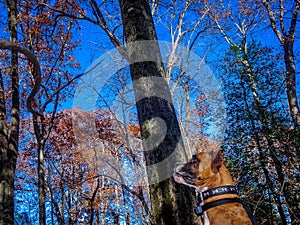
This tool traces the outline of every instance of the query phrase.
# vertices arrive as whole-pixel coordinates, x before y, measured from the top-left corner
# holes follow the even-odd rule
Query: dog
[[[233,180],[228,170],[224,164],[222,154],[218,151],[211,152],[201,152],[194,155],[190,161],[185,164],[178,165],[175,169],[173,177],[176,182],[195,188],[198,194],[197,201],[198,206],[194,209],[197,215],[201,216],[203,225],[256,225],[255,220],[250,210],[242,201],[237,198],[238,194]]]

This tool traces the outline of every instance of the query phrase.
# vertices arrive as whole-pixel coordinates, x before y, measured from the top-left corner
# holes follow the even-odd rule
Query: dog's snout
[[[180,162],[176,162],[175,164],[175,168],[179,167],[184,165],[184,164]]]
[[[176,163],[175,167],[174,172],[177,172],[181,171],[184,166],[184,164],[178,163]]]
[[[175,171],[173,172],[178,173],[180,174],[181,173],[190,173],[190,170],[188,164],[182,164],[178,163],[177,165],[176,163]]]

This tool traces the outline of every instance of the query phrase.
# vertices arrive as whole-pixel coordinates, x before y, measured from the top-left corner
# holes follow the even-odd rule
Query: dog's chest
[[[209,223],[203,225],[251,225],[252,223],[243,207],[238,203],[230,203],[230,204],[218,206],[207,211],[207,215],[208,217]]]

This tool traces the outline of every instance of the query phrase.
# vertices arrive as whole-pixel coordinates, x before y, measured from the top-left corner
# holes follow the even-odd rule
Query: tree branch
[[[93,11],[94,16],[98,19],[94,19],[87,16],[79,12],[79,15],[74,15],[63,11],[44,3],[40,3],[40,5],[42,5],[59,14],[57,16],[56,18],[61,17],[67,17],[79,20],[85,20],[100,27],[107,35],[110,39],[113,44],[118,50],[120,54],[128,60],[128,57],[126,51],[118,39],[114,34],[108,27],[106,23],[105,19],[99,8],[97,4],[94,0],[91,0],[90,3]],[[96,20],[99,19],[101,20]]]
[[[286,31],[284,25],[284,23],[283,10],[284,12],[283,7],[283,0],[280,0],[280,9],[279,7],[280,13],[280,24],[281,30],[284,36],[286,36]]]
[[[27,107],[28,111],[35,115],[43,117],[43,114],[39,112],[32,108],[32,100],[33,102],[35,96],[38,92],[40,87],[41,81],[41,73],[40,64],[38,58],[28,49],[16,43],[5,40],[0,40],[0,49],[7,50],[13,50],[18,52],[21,53],[26,56],[29,62],[33,64],[34,68],[34,74],[35,82],[31,92],[28,97],[27,100]]]
[[[296,4],[293,15],[292,14],[291,26],[290,24],[289,36],[294,38],[294,36],[296,29],[297,19],[299,11],[300,5],[300,1],[296,1]]]
[[[271,25],[271,27],[281,43],[282,44],[283,44],[283,40],[284,42],[282,35],[278,29],[276,25],[276,19],[275,19],[273,11],[268,1],[267,0],[263,0],[262,2],[265,7],[267,10],[269,17]]]

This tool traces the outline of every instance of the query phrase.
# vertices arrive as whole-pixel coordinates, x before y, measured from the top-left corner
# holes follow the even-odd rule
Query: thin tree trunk
[[[281,1],[280,7],[276,9],[279,13],[275,12],[271,5],[269,1],[265,0],[261,0],[266,9],[268,13],[271,28],[283,47],[284,59],[286,70],[286,92],[288,101],[288,105],[293,124],[297,131],[295,137],[296,143],[299,147],[300,141],[300,113],[298,101],[297,97],[296,84],[296,67],[294,55],[294,47],[296,28],[298,20],[298,16],[300,7],[300,1],[295,1],[295,5],[291,11],[292,15],[291,17],[290,24],[287,23],[284,17],[284,1]],[[286,200],[292,213],[290,214],[292,223],[300,219],[299,206],[297,202],[292,197],[287,195]],[[283,190],[287,193],[291,191],[288,191],[289,185],[285,185]],[[277,20],[274,16],[279,15],[280,26],[278,26]],[[297,158],[300,158],[300,150],[296,151]]]
[[[8,131],[6,114],[5,93],[3,82],[3,77],[1,71],[0,72],[0,124],[0,148],[1,146],[0,153],[0,205],[0,224],[2,225],[6,223],[6,216],[9,212],[5,211],[9,208],[5,207],[7,206],[6,200],[7,202],[6,191],[8,183],[5,179],[7,176],[5,172],[4,162],[8,160],[7,157],[7,149]]]
[[[185,98],[186,96],[185,110],[186,116],[185,114],[184,122],[185,128],[183,128],[181,129],[185,131],[186,144],[188,149],[186,151],[186,155],[187,153],[188,157],[192,157],[192,152],[190,140],[191,140],[191,106],[190,93],[189,87],[187,83],[188,82],[184,82]]]
[[[126,215],[125,213],[126,217],[126,225],[130,225],[130,213],[128,212]]]
[[[257,88],[255,83],[254,74],[250,65],[248,53],[246,49],[246,42],[241,47],[243,54],[243,58],[239,57],[240,63],[241,61],[246,69],[246,75],[248,78],[253,98],[258,108],[259,115],[262,127],[261,131],[266,140],[268,144],[268,152],[271,152],[270,156],[274,161],[277,174],[280,184],[284,184],[284,175],[282,169],[282,164],[275,154],[274,155],[275,149],[274,143],[270,135],[272,132],[268,126],[268,120],[265,108],[262,104],[260,98],[258,94]],[[281,219],[283,225],[287,224],[286,216],[278,195],[279,194],[274,194],[274,198],[276,199],[278,209]],[[264,163],[265,159],[263,156],[263,153],[260,147],[259,148],[261,163],[265,164]],[[259,138],[255,137],[260,135],[254,134],[255,139],[258,145],[259,145]],[[263,165],[262,167],[265,173],[266,177],[268,177],[266,173],[267,173],[267,168]],[[287,199],[289,197],[285,192],[283,198]],[[254,123],[252,126],[256,134]],[[251,119],[252,124],[253,123],[254,119]],[[251,118],[250,112],[249,117]],[[285,190],[283,188],[283,193]],[[275,192],[272,190],[273,194]]]
[[[50,204],[54,207],[54,211],[57,221],[57,222],[59,225],[63,225],[65,224],[64,221],[64,214],[60,212],[59,204],[58,203],[54,195],[54,194],[49,186],[46,187],[50,196],[49,197],[51,198],[52,204]]]
[[[45,188],[45,178],[44,159],[44,146],[39,146],[38,149],[38,187],[39,205],[39,225],[45,225],[46,223],[46,216],[45,199],[46,195]]]
[[[90,225],[93,225],[94,223],[95,213],[94,204],[96,197],[97,194],[99,190],[100,186],[100,181],[98,177],[97,181],[97,185],[94,191],[93,192],[92,198],[90,200],[90,208],[91,214],[89,222]]]
[[[286,38],[283,45],[284,49],[284,59],[286,67],[286,91],[288,99],[288,102],[291,114],[295,127],[299,130],[300,130],[300,114],[299,107],[297,99],[296,86],[296,71],[295,60],[293,50],[293,46],[294,40],[290,40],[289,38]]]
[[[13,201],[13,194],[12,196],[13,189],[11,186],[12,181],[11,180],[11,170],[7,170],[7,164],[9,162],[8,149],[8,131],[6,113],[6,107],[4,94],[3,79],[2,73],[0,73],[0,80],[1,84],[0,89],[0,111],[1,109],[0,116],[0,157],[0,225],[13,224],[13,209],[10,208]]]
[[[46,223],[46,216],[45,201],[46,195],[45,188],[46,190],[45,183],[45,178],[44,157],[44,151],[45,139],[43,138],[44,130],[45,118],[42,116],[33,115],[33,121],[34,131],[36,138],[38,146],[38,169],[37,167],[38,175],[38,189],[39,209],[39,225],[45,225]],[[41,126],[38,125],[41,124]]]
[[[295,127],[300,133],[300,113],[299,106],[297,101],[296,84],[296,68],[294,54],[294,46],[296,27],[298,21],[298,17],[300,6],[300,1],[295,1],[295,6],[292,11],[291,21],[289,25],[284,24],[285,19],[284,18],[284,10],[283,2],[279,7],[278,11],[280,11],[279,16],[280,24],[280,28],[276,23],[276,19],[275,17],[276,13],[274,13],[269,1],[261,0],[266,9],[268,13],[269,18],[271,27],[280,42],[283,47],[284,53],[284,60],[286,68],[286,90],[290,113]],[[288,28],[288,31],[285,29]],[[299,151],[298,154],[299,157]]]
[[[0,139],[1,143],[0,144],[1,148],[0,157],[1,162],[0,171],[0,225],[14,225],[14,177],[16,165],[18,148],[19,132],[19,116],[20,112],[19,107],[19,85],[18,62],[18,55],[17,51],[11,50],[11,66],[12,98],[11,121],[11,125],[10,132],[8,132],[7,122],[6,117],[5,102],[2,75],[1,76],[1,89],[0,93],[1,103],[1,110],[0,114],[1,118],[0,125],[3,130],[1,130]],[[7,0],[8,18],[9,27],[10,35],[10,41],[16,43],[17,39],[17,32],[16,28],[17,22],[17,1],[13,0]]]
[[[133,63],[130,66],[131,77],[134,83],[134,88],[136,99],[138,99],[141,92],[149,94],[147,98],[143,98],[136,102],[142,138],[144,140],[151,134],[157,134],[159,130],[158,126],[147,123],[156,117],[163,119],[167,127],[166,135],[161,143],[151,151],[145,151],[145,157],[147,166],[151,166],[168,158],[174,151],[176,147],[180,147],[179,153],[175,156],[178,161],[185,161],[185,155],[179,127],[174,108],[171,99],[171,95],[167,81],[162,81],[158,83],[150,79],[137,86],[135,81],[145,78],[165,78],[164,70],[161,61],[161,57],[158,45],[154,45],[152,49],[131,49],[129,53],[129,60],[137,56],[144,57],[148,57],[152,53],[158,60],[158,62],[149,61]],[[178,224],[186,225],[199,224],[193,210],[194,204],[194,190],[175,183],[171,177],[158,183],[154,183],[150,181],[150,193],[152,209],[152,223],[158,225],[173,225]],[[149,40],[156,41],[157,38],[148,1],[144,0],[120,0],[124,31],[127,44],[133,43],[137,41],[142,41]],[[166,162],[165,169],[172,173],[174,168],[174,164]],[[148,177],[154,177],[159,180],[161,171],[155,170],[153,174],[148,174]],[[164,94],[165,99],[151,96],[153,92],[157,94],[157,90]]]
[[[270,177],[268,169],[266,157],[266,153],[261,145],[261,137],[260,132],[257,128],[255,124],[255,120],[252,115],[249,104],[248,105],[246,94],[247,91],[241,76],[241,80],[240,82],[243,89],[243,101],[245,102],[246,106],[246,110],[251,122],[251,126],[253,131],[253,136],[255,143],[256,141],[257,148],[259,152],[259,162],[264,173],[267,183],[268,189],[269,189],[271,193],[270,193],[275,200],[276,204],[281,220],[282,224],[285,225],[287,224],[286,215],[284,214],[284,210],[278,194],[276,190],[274,190],[274,185],[271,178]],[[266,124],[265,126],[266,120],[264,110],[259,99],[258,95],[257,94],[257,99],[258,101],[256,103],[259,109],[260,117],[262,117],[263,130],[265,133],[269,133],[266,129]],[[273,143],[270,143],[268,136],[263,133],[263,135],[267,140],[269,149],[270,148],[272,148]],[[270,217],[270,220],[273,220],[273,209],[271,207],[270,211],[272,214]],[[276,168],[281,166],[281,162],[277,162]],[[247,72],[251,71],[251,67],[247,68]],[[248,75],[249,80],[254,77]],[[255,81],[249,81],[251,82],[249,83],[253,82]],[[271,206],[271,201],[269,203]]]

